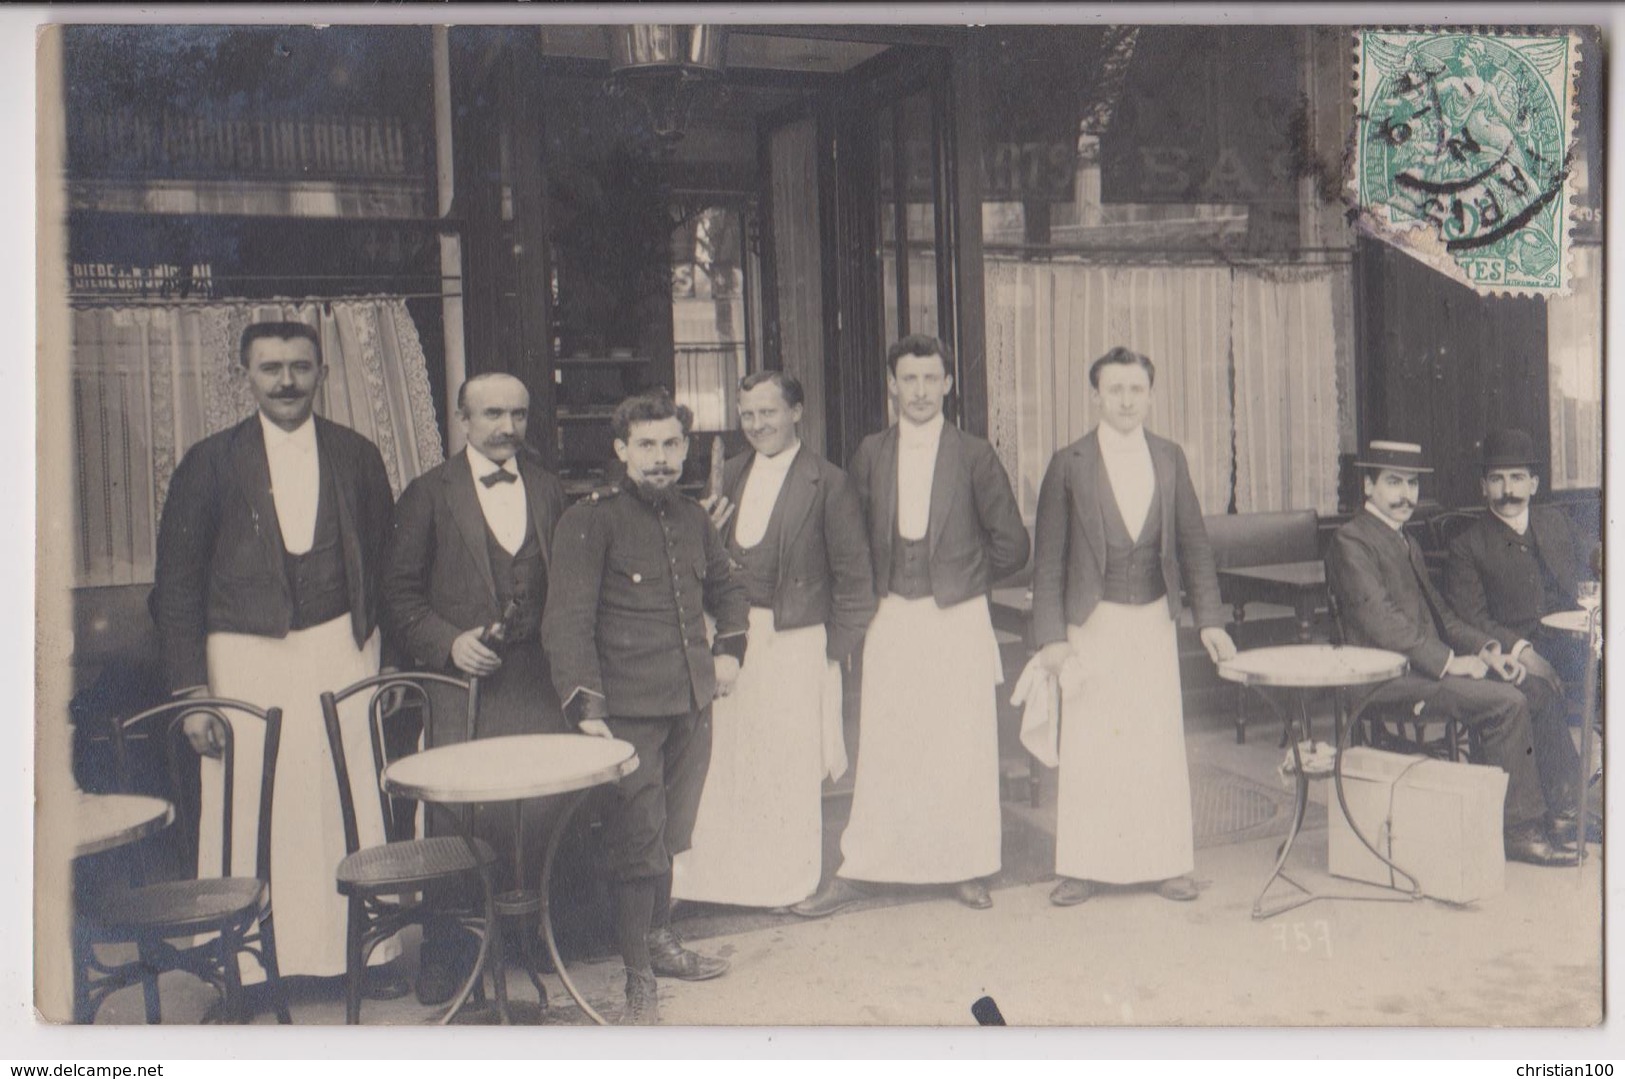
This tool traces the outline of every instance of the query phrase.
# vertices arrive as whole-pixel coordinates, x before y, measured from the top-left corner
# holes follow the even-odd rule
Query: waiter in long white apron
[[[863,513],[846,473],[802,445],[797,432],[805,391],[794,375],[767,369],[741,380],[738,404],[741,427],[753,450],[727,462],[711,513],[729,553],[732,574],[744,582],[750,603],[750,657],[732,693],[713,702],[711,759],[690,849],[675,856],[672,894],[676,898],[746,906],[781,907],[809,897],[819,885],[822,865],[822,788],[825,775],[838,780],[847,767],[842,728],[842,662],[860,642],[876,607]]]
[[[996,691],[1002,675],[987,599],[993,582],[1024,567],[1031,547],[1007,475],[990,443],[943,422],[942,404],[953,383],[945,347],[933,337],[911,334],[888,349],[888,385],[900,422],[862,441],[850,470],[867,517],[878,609],[865,642],[859,749],[851,816],[842,840],[843,865],[821,893],[791,909],[806,917],[822,917],[864,898],[873,882],[952,884],[956,899],[977,910],[993,905],[986,880],[1001,868]]]
[[[1104,884],[1152,883],[1163,898],[1185,901],[1196,899],[1191,806],[1175,628],[1183,579],[1205,650],[1216,663],[1233,656],[1209,542],[1185,457],[1178,445],[1144,431],[1156,369],[1148,358],[1119,346],[1090,366],[1091,397],[1101,420],[1094,431],[1054,454],[1041,485],[1035,533],[1033,622],[1040,663],[1063,687],[1056,870],[1061,879],[1051,895],[1052,904],[1067,906],[1085,902]]]
[[[271,826],[272,903],[281,976],[335,976],[345,971],[346,904],[335,888],[334,869],[346,854],[336,779],[318,702],[319,694],[379,672],[377,625],[378,565],[394,499],[378,448],[356,432],[313,415],[316,392],[326,376],[317,331],[301,322],[251,324],[242,335],[239,355],[259,408],[254,416],[197,444],[186,454],[171,480],[159,533],[153,603],[169,685],[175,694],[214,694],[282,708],[284,714]],[[252,873],[255,862],[261,741],[246,730],[237,732],[231,872]],[[199,869],[203,876],[220,873],[221,772],[217,732],[201,717],[188,717],[186,731],[202,760]],[[361,844],[384,840],[381,803],[362,771],[351,773]],[[362,702],[341,719],[351,762],[370,759]],[[375,1000],[398,996],[409,988],[398,972],[376,969],[365,990]],[[373,963],[383,965],[400,951],[390,940],[373,952]],[[257,962],[241,965],[245,982],[264,978]]]

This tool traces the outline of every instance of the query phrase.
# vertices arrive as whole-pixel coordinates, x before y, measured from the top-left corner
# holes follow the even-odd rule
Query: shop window
[[[760,330],[756,324],[756,266],[746,232],[753,224],[748,207],[740,203],[704,203],[679,210],[672,236],[671,284],[675,397],[694,411],[696,430],[714,431],[731,430],[737,426],[736,396],[739,381],[757,365],[754,353]]]

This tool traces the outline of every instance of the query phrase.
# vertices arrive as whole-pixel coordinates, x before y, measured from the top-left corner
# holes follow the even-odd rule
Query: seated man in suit
[[[1451,541],[1446,569],[1445,594],[1457,614],[1470,625],[1492,637],[1528,674],[1517,682],[1529,703],[1537,764],[1545,790],[1556,793],[1559,809],[1553,832],[1562,840],[1577,837],[1577,754],[1568,732],[1563,682],[1581,679],[1587,651],[1576,639],[1546,631],[1539,620],[1547,614],[1576,608],[1583,561],[1572,529],[1560,511],[1530,504],[1539,487],[1533,438],[1523,430],[1505,429],[1491,432],[1484,442],[1482,490],[1490,512]]]
[[[1419,498],[1419,474],[1433,470],[1425,465],[1419,444],[1374,440],[1356,466],[1364,470],[1365,507],[1335,533],[1326,558],[1327,586],[1340,609],[1347,643],[1399,652],[1410,661],[1410,672],[1373,690],[1369,700],[1414,703],[1427,712],[1457,719],[1477,731],[1483,763],[1502,768],[1509,776],[1503,819],[1506,857],[1539,865],[1575,865],[1577,853],[1554,842],[1547,832],[1548,801],[1536,772],[1527,701],[1510,683],[1522,671],[1495,638],[1459,619],[1430,584],[1419,547],[1402,531]]]

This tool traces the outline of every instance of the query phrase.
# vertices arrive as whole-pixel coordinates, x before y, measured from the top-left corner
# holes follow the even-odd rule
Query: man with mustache
[[[1526,699],[1511,683],[1523,670],[1492,635],[1467,623],[1440,597],[1430,582],[1417,544],[1402,531],[1419,498],[1419,474],[1428,473],[1419,444],[1373,440],[1355,466],[1364,470],[1365,506],[1335,533],[1326,557],[1327,586],[1338,604],[1347,643],[1396,651],[1409,659],[1410,672],[1373,689],[1367,700],[1412,705],[1427,714],[1454,718],[1476,732],[1481,763],[1499,767],[1509,774],[1503,818],[1506,857],[1538,865],[1575,865],[1578,855],[1549,834],[1549,820],[1565,811],[1558,792],[1542,790]]]
[[[240,359],[258,408],[254,416],[191,447],[170,479],[158,536],[155,580],[151,600],[170,688],[177,694],[207,694],[282,707],[284,715],[274,798],[271,869],[275,885],[276,940],[281,975],[339,976],[346,971],[347,906],[334,887],[333,869],[346,854],[335,774],[317,697],[379,672],[379,569],[394,496],[378,449],[362,435],[312,413],[327,371],[317,330],[299,321],[250,324],[240,336]],[[219,874],[222,773],[217,727],[194,715],[184,729],[203,759],[198,871],[205,876]],[[233,835],[234,865],[255,864],[258,785],[242,778],[260,775],[260,746],[254,738],[236,741]],[[377,794],[357,779],[354,796],[362,844],[384,842],[384,824]],[[388,967],[373,967],[364,992],[377,1000],[405,993],[405,980]],[[388,940],[372,955],[381,965],[399,952],[398,942]],[[246,962],[244,978],[261,978],[259,965]],[[353,752],[367,752],[360,732]]]
[[[688,848],[711,756],[711,700],[733,691],[745,654],[749,602],[743,583],[730,573],[728,554],[704,508],[677,489],[692,424],[692,411],[659,390],[625,399],[613,413],[614,450],[627,469],[624,483],[595,492],[566,511],[557,527],[552,558],[552,587],[542,626],[543,642],[566,716],[582,733],[625,740],[637,748],[638,768],[611,788],[603,822],[603,860],[611,887],[615,939],[626,969],[626,1023],[647,1024],[659,1022],[656,976],[705,981],[727,971],[728,961],[689,951],[669,925],[673,857]],[[707,635],[707,614],[715,620],[715,638]]]
[[[530,457],[525,441],[530,393],[518,377],[491,372],[468,379],[458,391],[458,415],[466,431],[467,449],[416,479],[401,495],[383,565],[383,623],[391,641],[419,668],[480,677],[479,737],[558,732],[565,728],[539,631],[549,587],[549,554],[555,527],[565,508],[561,483]],[[448,923],[432,920],[425,928],[417,986],[418,1000],[429,1005],[449,1000],[473,959],[472,940]],[[435,692],[428,743],[439,746],[464,740],[462,699]],[[516,837],[506,806],[477,816],[474,829],[503,853],[498,865],[508,867]],[[538,865],[544,833],[540,802],[524,806],[526,862]],[[430,814],[429,834],[445,834],[444,821]]]
[[[1533,438],[1521,429],[1493,430],[1485,440],[1481,484],[1489,511],[1451,541],[1446,568],[1445,595],[1464,621],[1492,636],[1528,674],[1516,682],[1529,702],[1537,762],[1545,789],[1554,793],[1561,809],[1553,828],[1554,835],[1565,840],[1577,839],[1577,754],[1568,733],[1564,682],[1577,683],[1583,675],[1588,650],[1572,638],[1547,632],[1539,620],[1547,614],[1576,608],[1583,561],[1572,529],[1561,511],[1530,504],[1539,487]]]
[[[804,391],[795,376],[769,369],[743,378],[737,402],[741,425],[753,451],[727,461],[712,519],[722,518],[721,537],[749,597],[751,663],[742,672],[735,692],[714,703],[712,759],[689,851],[677,856],[673,892],[678,898],[748,906],[781,907],[809,897],[820,882],[822,850],[822,778],[838,778],[846,766],[841,720],[841,664],[861,641],[875,608],[863,513],[845,473],[801,444],[797,431]]]
[[[842,838],[843,864],[824,890],[791,909],[804,917],[825,917],[868,896],[870,883],[947,884],[958,901],[976,910],[993,905],[986,881],[1001,867],[996,688],[1003,678],[987,597],[994,582],[1022,568],[1029,555],[1029,539],[1004,468],[991,444],[945,422],[942,405],[953,384],[945,348],[935,337],[910,334],[888,349],[888,388],[899,418],[894,426],[865,438],[852,458],[851,477],[866,514],[878,609],[865,641],[857,771],[850,819]]]

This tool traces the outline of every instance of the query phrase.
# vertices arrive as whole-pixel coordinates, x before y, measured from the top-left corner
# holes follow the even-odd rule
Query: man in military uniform
[[[604,853],[612,890],[616,941],[626,966],[627,1022],[658,1023],[655,975],[701,981],[724,974],[728,963],[687,950],[669,925],[672,859],[689,845],[711,752],[711,700],[731,692],[744,658],[749,601],[743,584],[730,576],[727,553],[704,509],[675,488],[687,453],[692,414],[661,390],[623,400],[613,415],[614,449],[626,468],[625,483],[598,492],[564,512],[555,534],[549,599],[542,626],[543,644],[566,716],[582,733],[625,740],[637,748],[639,767],[616,785],[604,819]],[[705,614],[716,619],[715,641],[708,640]]]

